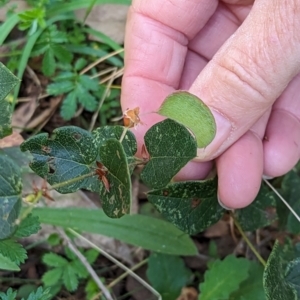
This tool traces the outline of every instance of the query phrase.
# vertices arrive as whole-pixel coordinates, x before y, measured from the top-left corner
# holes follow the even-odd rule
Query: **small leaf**
[[[82,86],[84,86],[85,89],[91,91],[97,91],[99,88],[99,84],[98,80],[93,79],[86,75],[80,75],[79,77],[79,81]]]
[[[38,216],[42,223],[49,224],[56,226],[60,226],[64,228],[74,228],[80,231],[104,235],[115,238],[130,244],[149,250],[167,254],[178,255],[195,255],[197,252],[196,247],[190,237],[168,222],[162,220],[140,215],[126,215],[120,219],[112,219],[106,216],[102,210],[83,209],[75,208],[56,209],[48,208],[33,208],[33,214]]]
[[[11,289],[10,287],[6,292],[6,294],[2,292],[0,292],[0,299],[3,300],[15,300],[17,295],[17,291],[13,291],[12,287]]]
[[[185,91],[177,91],[170,95],[165,99],[158,112],[160,115],[165,116],[178,122],[182,124],[188,128],[192,131],[196,138],[198,148],[203,148],[207,146],[214,139],[216,132],[216,125],[214,117],[210,110],[203,101],[196,96]]]
[[[72,53],[71,53],[65,49],[65,48],[60,45],[56,44],[51,44],[50,50],[51,49],[54,55],[58,60],[62,62],[71,63],[73,57]]]
[[[204,278],[204,282],[200,284],[200,300],[224,299],[228,299],[230,294],[238,289],[240,284],[248,277],[248,273],[250,268],[250,261],[246,259],[242,258],[237,258],[233,255],[229,255],[222,261],[218,260],[214,261],[210,269],[205,272]]]
[[[50,137],[45,133],[34,136],[30,138],[21,145],[21,151],[29,151],[33,156],[33,160],[30,165],[31,169],[40,176],[48,181],[52,185],[70,180],[83,175],[91,173],[91,164],[95,161],[97,154],[97,150],[93,143],[93,138],[90,133],[80,128],[73,126],[66,126],[54,130],[52,136]],[[69,193],[74,192],[81,188],[86,188],[86,178],[57,188],[55,189],[61,193]]]
[[[106,214],[110,217],[115,218],[119,218],[126,214],[130,214],[131,198],[131,178],[129,173],[127,161],[125,153],[121,144],[118,140],[114,139],[108,139],[104,145],[100,146],[99,150],[100,160],[107,169],[107,178],[109,185],[109,190],[108,192],[104,186],[100,189],[100,195],[103,209]]]
[[[7,98],[6,97],[13,88],[20,82],[18,78],[13,75],[1,62],[0,64],[0,138],[2,138],[12,133],[11,125],[12,109],[12,102]]]
[[[65,80],[56,82],[53,83],[48,85],[47,89],[47,93],[51,95],[57,96],[58,95],[70,92],[70,91],[74,90],[75,87],[74,82],[73,82],[69,80]]]
[[[69,263],[66,259],[61,256],[51,252],[45,254],[42,259],[43,263],[51,267],[64,267]]]
[[[286,281],[297,291],[297,295],[299,299],[300,295],[300,259],[298,256],[297,258],[290,262],[287,267],[286,277]]]
[[[275,219],[277,215],[271,214],[271,207],[275,206],[276,201],[273,193],[268,190],[265,185],[262,185],[258,194],[254,202],[245,208],[241,209],[235,210],[235,216],[237,220],[242,227],[244,231],[253,231],[271,224]]]
[[[20,269],[18,265],[7,257],[3,256],[0,252],[0,269],[4,270],[13,271],[20,271]],[[5,299],[7,298],[2,298]]]
[[[157,292],[158,291],[164,300],[172,300],[177,299],[180,294],[181,290],[188,282],[191,278],[192,273],[185,265],[183,259],[177,256],[173,256],[162,254],[154,253],[150,255],[148,263],[147,276],[151,284]]]
[[[149,129],[145,135],[145,144],[149,154],[150,154],[150,160],[146,165],[141,174],[141,179],[149,186],[156,189],[162,188],[167,185],[183,166],[184,166],[192,159],[196,156],[197,148],[196,142],[187,129],[180,124],[172,120],[168,119],[154,125],[154,126]]]
[[[76,92],[74,91],[69,92],[63,101],[60,109],[60,113],[63,119],[65,120],[69,120],[76,115],[77,105]]]
[[[42,281],[46,287],[54,286],[55,285],[60,284],[61,279],[64,269],[62,268],[54,268],[54,269],[47,271],[42,277]]]
[[[48,300],[52,299],[53,296],[50,294],[50,290],[48,289],[43,289],[43,287],[38,287],[38,289],[37,290],[33,292],[29,295],[27,300]]]
[[[17,238],[27,237],[38,232],[41,229],[39,220],[37,216],[33,216],[32,214],[29,214],[21,223],[18,227],[15,233],[14,232],[14,237]]]
[[[63,276],[63,282],[68,291],[70,291],[71,292],[76,290],[78,286],[78,279],[74,271],[70,265],[69,265],[64,269]]]
[[[43,58],[42,65],[42,70],[43,74],[47,76],[51,76],[54,74],[56,66],[55,57],[54,59],[54,54],[51,48],[49,48],[45,53]]]
[[[279,245],[278,241],[276,241],[273,247],[273,249],[268,259],[267,264],[265,268],[263,280],[264,287],[267,300],[287,300],[285,299],[293,300],[298,300],[296,289],[287,282],[285,278],[285,274],[284,248]]]
[[[19,217],[19,213],[21,208],[21,200],[22,184],[20,170],[14,163],[13,161],[4,154],[0,153],[0,187],[1,185],[0,194],[0,208],[1,206],[0,215],[0,239],[4,239],[12,235],[16,228],[15,220]]]
[[[191,234],[195,234],[204,230],[219,220],[224,212],[224,209],[219,204],[217,198],[217,180],[216,178],[212,180],[180,182],[170,184],[163,189],[150,191],[147,196],[149,200],[165,218],[185,232]]]
[[[12,239],[2,239],[4,240],[0,240],[0,254],[8,258],[12,261],[17,264],[24,263],[27,256],[26,251],[21,244]]]

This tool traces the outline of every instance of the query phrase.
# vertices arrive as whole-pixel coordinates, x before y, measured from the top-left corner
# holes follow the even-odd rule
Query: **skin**
[[[125,71],[122,84],[122,95],[121,100],[123,109],[140,107],[140,116],[143,124],[134,131],[141,149],[143,134],[154,124],[162,119],[152,112],[156,111],[166,96],[176,90],[187,90],[200,98],[211,108],[217,122],[217,134],[213,142],[207,147],[198,151],[198,159],[184,167],[177,176],[177,180],[203,179],[215,163],[219,179],[218,193],[220,202],[227,208],[241,208],[250,204],[257,195],[263,174],[269,177],[281,176],[290,170],[299,160],[300,150],[300,2],[296,0],[259,0],[253,1],[223,0],[134,0],[129,11],[125,41]]]

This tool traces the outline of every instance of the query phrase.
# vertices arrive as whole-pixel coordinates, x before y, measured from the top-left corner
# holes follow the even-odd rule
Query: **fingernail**
[[[269,176],[267,175],[263,175],[262,178],[266,180],[270,180],[274,178],[274,177]]]
[[[232,210],[232,208],[230,208],[224,205],[221,201],[219,197],[219,195],[217,195],[217,198],[220,206],[224,208],[226,210]]]
[[[217,111],[213,109],[211,109],[212,112],[214,116],[216,124],[216,135],[213,141],[207,147],[203,148],[197,150],[197,158],[203,160],[208,159],[210,160],[215,157],[220,153],[223,151],[221,146],[229,137],[233,129],[233,127],[230,121],[224,116]]]

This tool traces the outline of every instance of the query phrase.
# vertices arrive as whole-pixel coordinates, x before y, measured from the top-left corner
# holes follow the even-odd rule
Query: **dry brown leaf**
[[[224,221],[225,220],[220,220],[220,221],[210,227],[204,232],[204,236],[208,238],[214,238],[228,235],[229,233],[229,229],[228,222]]]
[[[181,295],[175,300],[197,300],[198,298],[198,291],[193,287],[186,287],[182,288]]]
[[[10,147],[19,146],[24,140],[22,136],[17,132],[14,131],[12,134],[2,139],[0,139],[0,148],[6,148]]]

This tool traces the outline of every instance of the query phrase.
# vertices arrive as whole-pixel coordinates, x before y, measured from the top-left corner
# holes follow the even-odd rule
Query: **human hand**
[[[220,201],[229,208],[238,208],[245,207],[253,201],[260,187],[262,175],[273,177],[283,175],[293,167],[299,159],[300,153],[300,29],[300,2],[296,0],[253,1],[249,0],[133,0],[128,17],[125,42],[125,69],[122,85],[122,96],[121,100],[123,109],[140,107],[140,115],[144,124],[135,130],[139,146],[143,144],[143,134],[155,123],[161,120],[160,116],[149,112],[157,111],[165,97],[176,90],[186,90],[202,99],[210,108],[215,117],[217,125],[217,134],[213,142],[204,149],[199,149],[198,156],[203,162],[192,162],[183,168],[177,176],[178,180],[204,179],[212,166],[212,160],[215,159],[219,180],[218,193]]]

